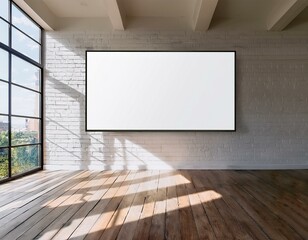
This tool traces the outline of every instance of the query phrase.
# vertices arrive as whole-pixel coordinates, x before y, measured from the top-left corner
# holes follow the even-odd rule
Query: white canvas
[[[95,51],[87,53],[86,77],[87,85],[86,127],[88,131],[155,130],[185,131],[220,130],[235,131],[235,52],[165,52]]]

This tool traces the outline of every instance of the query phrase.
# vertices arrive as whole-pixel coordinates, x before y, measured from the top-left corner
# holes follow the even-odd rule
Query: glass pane
[[[0,113],[4,114],[8,114],[8,84],[4,82],[1,82],[0,80]]]
[[[8,45],[9,26],[10,25],[1,19],[0,20],[0,42],[6,45]]]
[[[12,166],[12,175],[15,175],[31,170],[40,166],[39,154],[40,146],[36,145],[34,146],[29,146],[17,147],[11,148]]]
[[[7,52],[4,50],[0,49],[0,79],[8,81],[8,52]]]
[[[8,177],[8,150],[7,148],[5,149],[0,149],[0,179],[2,179]]]
[[[0,0],[0,16],[5,19],[8,20],[9,12],[9,1],[7,0]]]
[[[40,68],[37,67],[13,55],[12,56],[12,82],[38,91],[40,90]]]
[[[6,116],[0,116],[0,147],[4,147],[8,146],[8,117]]]
[[[31,39],[16,29],[14,28],[12,28],[12,47],[16,50],[22,53],[32,59],[36,61],[36,62],[40,62],[40,45],[35,42]]]
[[[34,144],[39,142],[39,133],[40,121],[37,119],[26,118],[12,117],[11,120],[11,136],[12,146],[18,145],[29,144]]]
[[[12,85],[12,114],[26,116],[39,117],[39,102],[40,96],[38,93],[19,87]]]
[[[12,7],[12,24],[14,25],[21,30],[34,39],[39,42],[40,42],[40,28],[31,20],[21,11],[13,4]]]

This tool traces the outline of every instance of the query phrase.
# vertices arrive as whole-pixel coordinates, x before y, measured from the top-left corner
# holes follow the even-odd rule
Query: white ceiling
[[[136,22],[136,19],[140,19],[140,26],[142,21],[147,22],[146,18],[150,18],[157,19],[157,23],[164,25],[162,19],[168,19],[166,22],[172,19],[180,23],[186,20],[186,26],[192,26],[193,29],[198,30],[198,26],[207,26],[205,30],[208,28],[209,23],[213,26],[218,26],[224,19],[246,24],[246,25],[253,24],[260,26],[264,26],[264,30],[271,30],[268,22],[277,23],[277,27],[273,25],[273,29],[286,28],[280,26],[283,22],[287,20],[289,25],[295,18],[300,20],[301,24],[306,21],[308,22],[308,11],[306,7],[308,4],[308,0],[41,0],[44,7],[49,12],[56,18],[68,19],[79,18],[109,18],[112,24],[115,29],[125,29],[129,23],[126,19],[134,19],[130,22]],[[295,14],[289,5],[296,2],[301,10]],[[36,0],[22,0],[34,6],[40,2]],[[287,6],[289,13],[284,16],[280,16],[279,13],[284,11],[284,6]],[[206,3],[205,6],[199,8],[201,2]],[[207,9],[212,6],[212,10]],[[209,21],[207,25],[204,21]],[[288,14],[291,13],[291,18]],[[279,23],[279,17],[281,18]]]
[[[137,17],[184,17],[192,15],[193,10],[196,0],[118,0],[123,5],[128,16]],[[107,12],[106,5],[104,0],[43,0],[49,9],[58,17],[108,17]]]
[[[83,18],[88,17],[108,17],[104,0],[43,0],[47,7],[52,11],[55,16],[60,17],[75,17],[73,18],[79,17]]]
[[[128,16],[137,17],[188,17],[192,15],[196,0],[119,0],[123,5]]]
[[[217,7],[215,11],[214,17],[218,18],[237,19],[261,19],[267,16],[268,13],[274,8],[276,4],[279,4],[279,2],[283,2],[285,0],[222,0],[218,1]]]
[[[136,17],[191,17],[193,13],[196,2],[196,0],[118,0],[124,7],[127,16]],[[289,0],[219,0],[215,13],[215,17],[222,18],[234,18],[241,19],[262,18],[278,4]],[[43,0],[49,9],[58,17],[108,17],[105,0]]]

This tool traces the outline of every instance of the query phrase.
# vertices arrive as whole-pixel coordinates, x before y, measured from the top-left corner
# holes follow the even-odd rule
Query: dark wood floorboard
[[[308,170],[262,171],[192,170],[162,171],[155,170],[141,171],[113,171],[42,171],[26,177],[0,185],[0,239],[8,240],[17,239],[72,239],[76,240],[87,239],[93,240],[100,239],[121,239],[125,240],[144,239],[258,239],[300,240],[308,239]]]

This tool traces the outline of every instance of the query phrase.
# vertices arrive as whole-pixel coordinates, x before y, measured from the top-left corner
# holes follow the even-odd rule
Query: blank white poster
[[[149,131],[153,130],[162,131],[235,131],[235,52],[167,52],[103,51],[86,51],[86,131]]]

